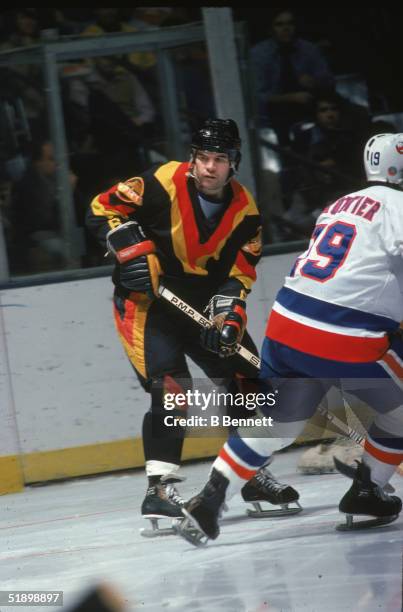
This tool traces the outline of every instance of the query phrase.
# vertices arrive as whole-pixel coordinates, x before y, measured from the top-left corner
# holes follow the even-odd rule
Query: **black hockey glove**
[[[209,311],[209,318],[212,323],[210,327],[203,328],[201,334],[201,343],[203,347],[224,357],[230,356],[236,353],[237,344],[241,341],[246,325],[247,320],[246,313],[246,302],[240,298],[216,295],[210,301],[205,311]]]
[[[119,263],[120,281],[123,286],[131,291],[147,293],[150,297],[158,296],[159,278],[161,271],[159,261],[155,253],[156,248],[154,242],[146,239],[144,232],[139,224],[134,221],[130,221],[110,231],[107,235],[107,246],[109,251],[113,253]]]

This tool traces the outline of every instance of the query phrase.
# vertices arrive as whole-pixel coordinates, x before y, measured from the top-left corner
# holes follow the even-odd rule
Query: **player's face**
[[[219,197],[223,194],[224,187],[228,179],[230,168],[230,163],[227,155],[223,153],[217,153],[206,151],[198,151],[195,158],[193,171],[198,185],[198,189],[204,194]]]

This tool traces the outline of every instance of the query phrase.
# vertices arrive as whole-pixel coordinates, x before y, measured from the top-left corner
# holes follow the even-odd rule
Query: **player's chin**
[[[201,189],[202,188],[206,193],[209,192],[216,192],[219,187],[219,185],[217,179],[207,178],[200,182]]]

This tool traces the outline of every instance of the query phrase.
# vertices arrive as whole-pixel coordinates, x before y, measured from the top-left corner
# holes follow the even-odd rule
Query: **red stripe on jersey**
[[[176,187],[177,193],[177,201],[183,228],[184,228],[184,235],[186,246],[186,251],[189,263],[194,270],[195,267],[196,257],[193,252],[194,248],[199,244],[199,234],[195,218],[192,204],[187,187],[187,172],[189,172],[189,164],[180,164],[173,176],[173,181]]]
[[[377,361],[384,355],[388,348],[389,344],[387,336],[378,338],[358,337],[348,336],[314,328],[288,318],[272,309],[265,334],[268,338],[310,355],[330,360],[357,363]]]
[[[256,474],[257,470],[252,470],[245,468],[237,463],[225,450],[223,447],[220,451],[219,456],[222,460],[226,462],[238,476],[247,481],[249,480]]]
[[[222,242],[226,240],[233,230],[235,217],[242,209],[248,207],[249,203],[246,193],[236,181],[232,181],[231,185],[233,189],[234,195],[233,199],[216,229],[206,243],[200,244],[200,237],[191,200],[187,186],[187,177],[186,175],[189,170],[189,164],[180,164],[173,176],[173,181],[176,187],[177,193],[177,199],[183,226],[186,230],[185,232],[186,248],[189,265],[194,269],[198,263],[198,259],[203,256],[209,255],[213,256]]]
[[[131,205],[127,205],[123,204],[116,194],[117,189],[117,185],[112,187],[112,188],[98,196],[98,200],[106,210],[119,213],[125,216],[131,215],[135,209],[135,206]]]
[[[256,272],[255,267],[248,262],[244,254],[240,251],[239,251],[236,258],[235,264],[241,273],[251,278],[255,281],[256,279]]]
[[[403,453],[400,452],[394,453],[381,450],[371,444],[371,443],[367,438],[365,441],[364,448],[370,455],[382,462],[391,465],[399,465],[403,460]]]
[[[116,325],[118,331],[128,343],[131,346],[133,346],[134,318],[135,318],[136,308],[137,304],[131,300],[125,300],[124,307],[125,305],[125,311],[123,319],[122,319],[118,310],[114,305],[114,317]]]

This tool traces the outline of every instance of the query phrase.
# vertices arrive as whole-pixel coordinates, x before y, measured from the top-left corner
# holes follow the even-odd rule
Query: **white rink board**
[[[13,405],[13,401],[10,372],[8,358],[8,349],[7,344],[8,340],[4,320],[4,316],[5,310],[8,306],[7,301],[3,299],[5,297],[0,295],[0,421],[1,425],[0,430],[0,456],[15,455],[19,454],[18,434],[17,430]]]
[[[14,396],[21,449],[25,453],[67,448],[83,445],[139,437],[144,411],[148,409],[149,398],[142,390],[126,358],[115,331],[112,315],[112,284],[109,278],[93,279],[7,290],[0,292],[5,329],[5,339],[10,362],[10,383]],[[248,328],[259,348],[263,337],[268,310],[294,259],[295,253],[266,258],[259,264],[258,279],[248,300]],[[2,380],[0,391],[2,401],[1,416],[5,411],[11,412],[10,397],[4,393],[8,385]],[[11,439],[7,430],[0,428],[0,446],[4,447],[6,437]],[[5,368],[0,358],[2,373]],[[14,447],[6,450],[13,453]]]

